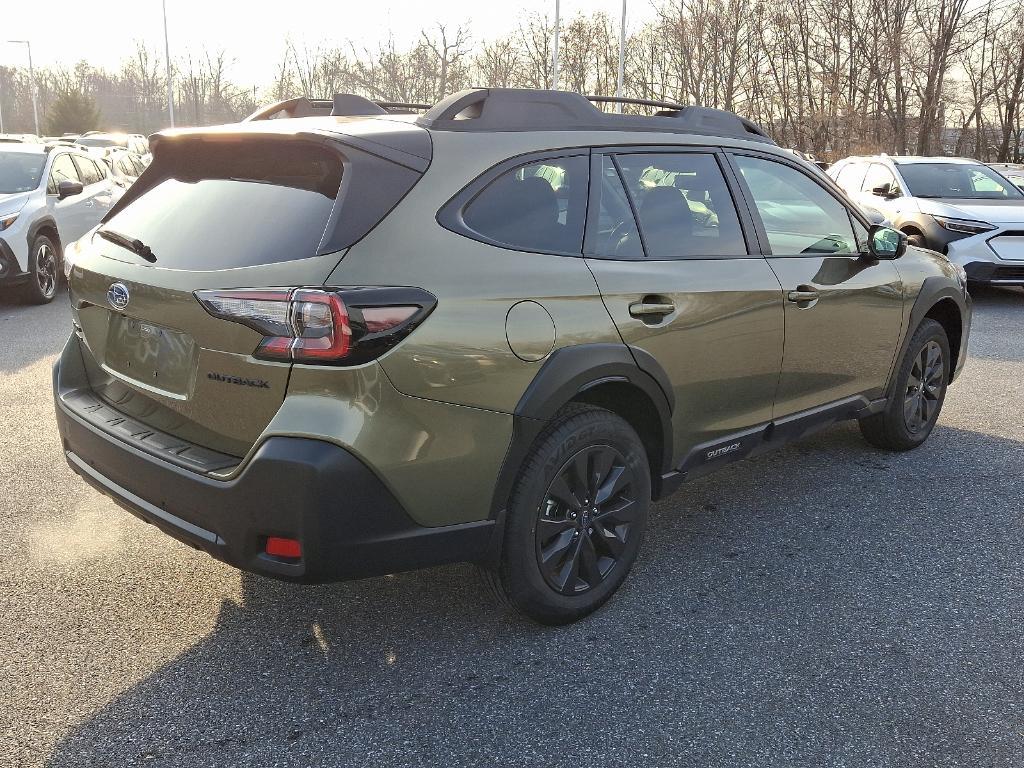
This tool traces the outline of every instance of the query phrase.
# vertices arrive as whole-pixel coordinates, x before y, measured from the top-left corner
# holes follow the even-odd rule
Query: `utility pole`
[[[34,76],[34,71],[31,50],[31,46],[29,40],[9,40],[8,42],[12,44],[23,44],[27,47],[30,79],[30,86],[32,98],[35,133],[38,137],[40,133],[38,114],[36,82]]]
[[[622,99],[623,95],[624,75],[625,50],[626,30],[627,0],[623,0],[622,5],[622,11],[620,27],[618,74],[616,96]],[[616,111],[622,113],[622,103],[616,103]]]
[[[165,56],[167,87],[167,94],[170,126],[172,129],[175,125],[174,116],[173,89],[173,83],[169,50],[169,43],[166,8],[166,0],[162,1],[165,44]]]
[[[556,90],[559,89],[559,48],[560,26],[560,0],[555,0],[555,19],[554,34],[553,57],[553,65],[552,88]]]

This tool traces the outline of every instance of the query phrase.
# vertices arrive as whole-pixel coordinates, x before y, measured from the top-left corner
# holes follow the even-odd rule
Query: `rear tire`
[[[942,326],[932,319],[925,319],[914,333],[898,370],[892,391],[885,409],[879,413],[860,420],[859,424],[862,435],[872,446],[891,451],[905,451],[918,447],[928,438],[941,411],[949,379],[950,354],[948,338]]]
[[[488,579],[495,591],[522,614],[542,624],[557,625],[577,621],[601,607],[622,584],[635,561],[644,535],[651,494],[650,471],[646,452],[637,434],[625,420],[604,409],[576,404],[564,410],[539,437],[522,465],[508,508],[500,566]]]
[[[21,297],[31,304],[45,304],[51,302],[56,294],[62,272],[60,250],[50,237],[39,234],[33,241],[28,260],[28,280],[21,288]]]

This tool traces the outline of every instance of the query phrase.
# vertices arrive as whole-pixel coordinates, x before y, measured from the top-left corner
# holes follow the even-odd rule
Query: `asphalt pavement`
[[[908,455],[870,450],[853,425],[840,425],[782,451],[738,464],[692,484],[656,506],[640,560],[626,585],[605,609],[573,627],[540,628],[497,606],[468,565],[327,586],[296,586],[244,575],[134,519],[77,479],[63,461],[52,413],[50,370],[71,326],[65,300],[42,308],[0,303],[0,766],[488,766],[1021,766],[1024,754],[1024,291],[994,290],[978,295],[968,368],[949,395],[937,429],[926,445]]]

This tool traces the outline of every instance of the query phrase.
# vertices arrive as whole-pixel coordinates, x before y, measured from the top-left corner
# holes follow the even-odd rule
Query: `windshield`
[[[996,172],[980,164],[944,163],[906,163],[899,165],[899,170],[905,181],[912,196],[927,198],[968,199],[1024,199],[1024,194]]]
[[[0,153],[0,193],[6,194],[30,191],[35,189],[39,186],[46,157],[41,154],[15,153]]]

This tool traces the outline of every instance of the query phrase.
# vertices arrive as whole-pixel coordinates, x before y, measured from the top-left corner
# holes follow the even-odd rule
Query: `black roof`
[[[337,116],[367,116],[424,111],[416,120],[417,125],[435,131],[471,132],[520,131],[570,131],[593,130],[670,132],[733,138],[773,144],[772,139],[756,124],[731,112],[705,107],[679,105],[671,102],[600,96],[587,96],[567,91],[535,89],[477,88],[458,92],[433,105],[373,101],[354,94],[336,94],[332,100],[300,97],[283,101],[261,109],[249,116],[245,121],[264,120],[278,117]],[[591,101],[642,105],[660,108],[654,116],[607,113],[596,108]]]

